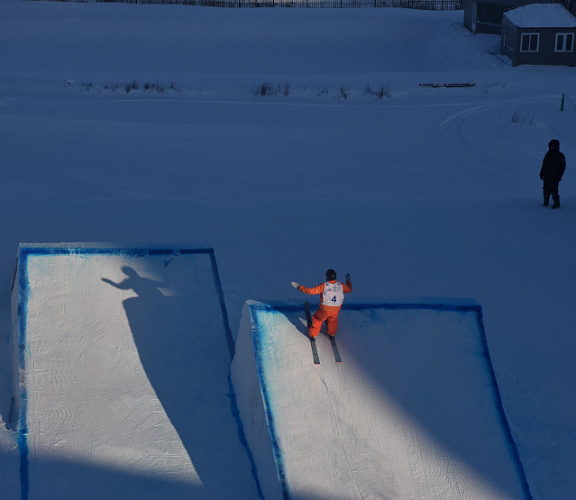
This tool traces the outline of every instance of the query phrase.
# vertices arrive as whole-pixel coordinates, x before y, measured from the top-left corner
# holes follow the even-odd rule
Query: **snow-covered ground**
[[[215,248],[233,335],[237,334],[244,301],[297,299],[289,280],[315,285],[329,266],[352,274],[355,288],[349,302],[395,297],[474,297],[483,308],[487,339],[508,420],[522,459],[534,498],[567,498],[574,489],[576,403],[570,386],[576,375],[574,323],[576,182],[571,165],[576,156],[574,68],[515,67],[498,55],[498,36],[470,34],[462,25],[462,13],[400,10],[211,9],[199,7],[47,3],[0,0],[0,162],[2,166],[0,272],[5,306],[0,308],[4,348],[0,352],[0,415],[8,421],[13,373],[8,350],[11,327],[9,296],[18,242],[88,241],[173,243],[208,240]],[[539,168],[550,138],[558,138],[569,165],[560,189],[563,207],[555,212],[541,207]],[[0,431],[3,492],[18,490],[18,456],[11,431]],[[421,87],[421,83],[476,83],[469,88]],[[277,95],[261,97],[257,91],[272,87]],[[568,96],[560,112],[562,93]]]

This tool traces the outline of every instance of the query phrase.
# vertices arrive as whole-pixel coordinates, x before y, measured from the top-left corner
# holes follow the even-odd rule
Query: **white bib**
[[[344,294],[343,290],[342,283],[338,282],[335,283],[325,282],[325,286],[322,297],[323,298],[322,303],[328,306],[342,306],[344,299]]]

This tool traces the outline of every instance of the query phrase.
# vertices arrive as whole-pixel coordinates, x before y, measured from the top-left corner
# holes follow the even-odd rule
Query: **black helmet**
[[[326,277],[327,281],[332,281],[336,279],[336,271],[332,269],[328,269],[326,272]]]
[[[554,139],[549,142],[549,149],[552,149],[559,150],[559,141],[555,139]]]

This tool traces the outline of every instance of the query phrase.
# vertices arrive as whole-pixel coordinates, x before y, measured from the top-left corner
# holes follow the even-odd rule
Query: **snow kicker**
[[[14,333],[19,379],[17,406],[22,500],[131,499],[237,499],[240,490],[249,498],[260,497],[249,455],[242,440],[229,379],[230,364],[233,347],[213,249],[209,248],[185,248],[122,247],[98,244],[21,244],[12,292]]]
[[[344,362],[314,365],[311,361],[304,311],[301,304],[246,302],[231,371],[245,432],[257,466],[265,498],[269,499],[454,498],[531,498],[530,492],[521,461],[507,422],[490,358],[483,323],[481,307],[473,300],[440,300],[425,299],[345,306],[340,315],[338,342]],[[332,359],[329,339],[322,333],[316,341],[321,359]]]

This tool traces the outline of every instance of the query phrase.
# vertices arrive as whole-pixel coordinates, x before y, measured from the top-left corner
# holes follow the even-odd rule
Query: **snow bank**
[[[17,326],[20,401],[18,434],[21,459],[22,499],[144,499],[237,498],[240,490],[249,498],[258,498],[247,454],[239,440],[238,423],[232,415],[229,391],[230,337],[213,250],[206,248],[125,248],[108,245],[21,245],[13,290]]]
[[[377,304],[348,306],[342,310],[338,341],[344,363],[336,364],[328,340],[322,334],[317,342],[322,365],[313,365],[301,304],[277,304],[250,302],[245,305],[232,372],[245,432],[259,470],[265,498],[321,499],[382,498],[514,498],[530,497],[525,477],[503,410],[486,343],[480,306],[473,301],[436,300],[396,301]]]

